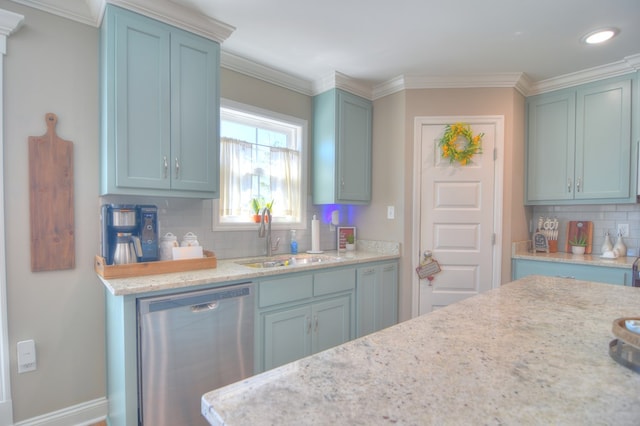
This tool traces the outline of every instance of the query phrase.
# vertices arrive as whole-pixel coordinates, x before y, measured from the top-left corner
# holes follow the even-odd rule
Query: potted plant
[[[579,233],[572,239],[568,241],[571,246],[571,249],[573,254],[584,254],[586,249],[587,243],[587,239],[583,234]]]
[[[355,238],[353,234],[349,234],[344,238],[346,238],[346,242],[345,247],[347,251],[351,251],[355,250]]]
[[[253,215],[253,219],[255,223],[260,223],[262,210],[266,207],[271,211],[274,202],[273,198],[270,202],[266,203],[264,201],[261,197],[256,197],[251,200],[251,207],[254,213]],[[269,219],[264,219],[267,221]]]

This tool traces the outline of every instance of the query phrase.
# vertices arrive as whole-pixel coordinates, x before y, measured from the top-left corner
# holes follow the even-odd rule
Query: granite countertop
[[[608,354],[609,342],[613,339],[612,322],[619,317],[640,316],[640,289],[636,288],[540,276],[529,276],[422,316],[206,394],[202,398],[202,412],[212,425],[286,425],[309,424],[369,425],[394,423],[403,424],[556,424],[571,425],[596,424],[637,425],[640,420],[640,375],[616,363]]]
[[[524,259],[540,261],[568,263],[618,268],[631,269],[636,258],[631,256],[619,257],[614,259],[602,258],[600,254],[576,255],[571,253],[561,252],[552,253],[538,252],[533,252],[529,251],[530,241],[513,242],[512,249],[512,259]]]
[[[111,279],[105,279],[99,275],[98,276],[107,289],[114,295],[119,296],[189,287],[199,285],[220,283],[241,280],[248,280],[268,276],[354,264],[395,259],[400,258],[400,247],[399,243],[364,240],[358,240],[357,245],[357,250],[351,252],[341,251],[325,251],[319,256],[326,256],[326,261],[310,264],[264,268],[254,268],[238,264],[244,262],[264,258],[218,259],[216,268],[127,278]],[[276,253],[271,258],[293,256],[285,253]],[[304,257],[307,253],[300,253]]]

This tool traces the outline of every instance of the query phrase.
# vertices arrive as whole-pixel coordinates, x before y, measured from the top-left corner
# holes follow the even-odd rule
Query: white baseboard
[[[86,402],[60,410],[19,422],[14,424],[14,426],[85,426],[93,424],[106,419],[108,411],[108,402],[106,398],[100,398]]]

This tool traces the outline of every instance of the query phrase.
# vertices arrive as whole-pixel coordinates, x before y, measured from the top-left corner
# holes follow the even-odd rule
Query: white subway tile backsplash
[[[560,251],[564,251],[564,247],[566,243],[566,226],[569,221],[576,220],[592,221],[594,225],[593,244],[593,254],[601,254],[601,247],[604,242],[604,236],[607,231],[614,243],[617,237],[617,226],[620,222],[629,224],[629,237],[622,238],[628,248],[639,250],[640,244],[640,204],[620,204],[618,205],[585,205],[563,206],[533,206],[532,211],[532,220],[535,227],[539,216],[557,218],[560,222],[560,230],[558,242]]]

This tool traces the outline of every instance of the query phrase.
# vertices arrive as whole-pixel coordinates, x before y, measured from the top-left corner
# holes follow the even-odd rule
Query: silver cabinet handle
[[[163,178],[167,179],[168,167],[168,163],[167,158],[165,155],[163,158]]]
[[[571,194],[571,185],[572,183],[571,178],[568,178],[567,186],[569,194],[570,192]]]
[[[577,192],[580,192],[581,180],[581,178],[578,178],[576,184],[577,188]]]
[[[178,159],[176,156],[175,162],[176,176],[174,177],[179,178],[180,174],[180,164]]]
[[[318,330],[318,318],[316,314],[315,319],[315,328],[314,332],[316,332],[317,334]]]
[[[310,334],[311,332],[311,318],[307,317],[307,334]]]

